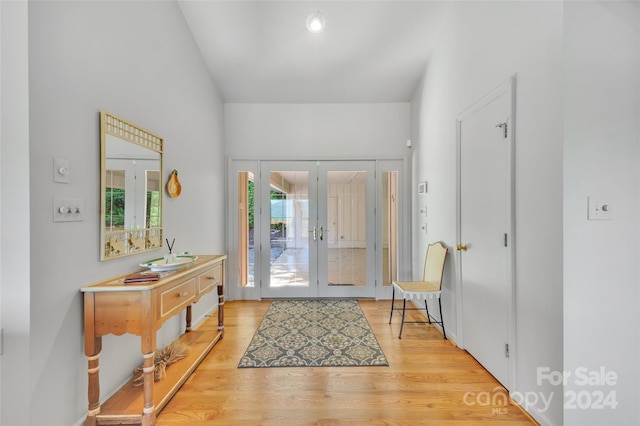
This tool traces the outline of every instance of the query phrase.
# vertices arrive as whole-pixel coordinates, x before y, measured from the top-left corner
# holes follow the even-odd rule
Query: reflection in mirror
[[[142,252],[158,249],[162,247],[162,190],[161,179],[163,139],[134,125],[105,112],[101,113],[101,261]]]

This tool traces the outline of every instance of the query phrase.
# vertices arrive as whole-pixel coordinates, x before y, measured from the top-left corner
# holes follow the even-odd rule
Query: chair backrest
[[[439,283],[439,287],[441,288],[445,262],[448,251],[448,248],[441,242],[436,242],[428,246],[425,262],[423,280],[424,281]]]

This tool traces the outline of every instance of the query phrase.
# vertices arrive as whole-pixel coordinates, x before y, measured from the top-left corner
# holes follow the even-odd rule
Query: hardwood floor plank
[[[269,305],[268,301],[234,301],[225,303],[225,336],[157,417],[157,426],[192,425],[319,425],[323,426],[346,425],[403,425],[466,425],[489,424],[527,425],[536,424],[516,405],[501,405],[499,397],[496,405],[483,405],[472,399],[465,403],[465,393],[507,394],[503,387],[468,354],[443,338],[441,332],[433,326],[421,324],[406,324],[402,339],[397,339],[400,317],[395,313],[393,324],[388,325],[390,301],[360,301],[362,308],[390,365],[386,367],[328,367],[236,368]],[[419,313],[411,312],[412,317],[421,319]]]

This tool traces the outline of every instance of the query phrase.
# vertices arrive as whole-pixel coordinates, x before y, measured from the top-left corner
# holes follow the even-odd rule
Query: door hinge
[[[500,123],[495,126],[495,127],[499,127],[503,129],[503,138],[507,138],[508,136],[508,125],[505,121],[504,123]]]
[[[505,357],[508,358],[509,358],[509,345],[507,342],[505,345]]]
[[[504,246],[507,247],[508,247],[508,234],[506,233],[504,233]]]
[[[3,355],[3,328],[0,328],[0,355]]]

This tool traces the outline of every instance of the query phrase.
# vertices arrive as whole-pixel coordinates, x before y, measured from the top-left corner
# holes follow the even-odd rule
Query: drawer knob
[[[187,297],[188,293],[186,292],[181,292],[180,294],[179,292],[179,297]]]
[[[215,276],[208,276],[207,279],[211,280],[215,280],[216,279]]]

